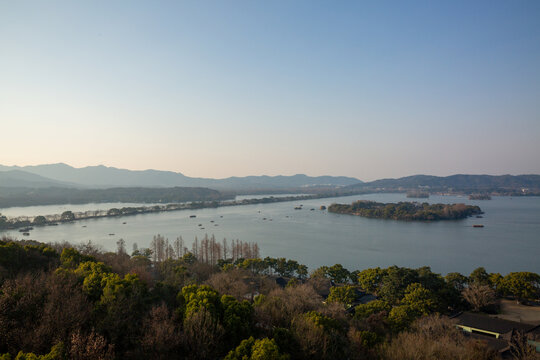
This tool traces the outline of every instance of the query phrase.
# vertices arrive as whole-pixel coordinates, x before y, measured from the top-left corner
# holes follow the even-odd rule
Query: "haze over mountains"
[[[260,176],[232,177],[224,179],[190,178],[180,173],[153,170],[135,171],[103,166],[92,166],[81,168],[75,168],[65,164],[51,164],[23,167],[0,165],[0,207],[60,204],[69,203],[75,204],[98,202],[135,202],[150,203],[224,200],[233,198],[235,194],[288,193],[314,193],[326,196],[333,196],[380,192],[401,192],[418,189],[424,189],[430,192],[471,194],[480,192],[496,195],[540,195],[540,175],[504,175],[500,176],[484,175],[455,175],[444,177],[421,175],[409,176],[397,179],[383,179],[370,182],[362,182],[356,178],[328,176],[312,177],[305,175],[281,176]]]
[[[354,184],[346,187],[346,189],[354,190],[381,189],[395,189],[400,188],[409,189],[425,187],[431,189],[443,189],[476,190],[505,189],[518,189],[522,188],[533,189],[540,189],[540,175],[501,175],[497,176],[491,175],[470,175],[458,174],[444,177],[425,175],[416,175],[404,177],[396,179],[382,179],[364,183]]]
[[[522,188],[535,189],[540,189],[540,175],[455,175],[443,177],[426,175],[417,175],[404,177],[396,179],[382,179],[369,182],[363,182],[353,177],[335,176],[323,176],[313,177],[301,174],[289,176],[259,176],[231,177],[223,179],[196,178],[186,176],[180,173],[169,171],[148,170],[138,171],[102,166],[91,166],[80,168],[75,168],[66,164],[60,163],[31,166],[6,166],[0,165],[0,187],[43,188],[51,187],[72,188],[148,187],[205,187],[218,190],[241,191],[262,190],[273,190],[315,187],[343,188],[344,190],[359,191],[374,189],[390,189],[427,187],[431,189],[518,189]]]
[[[92,188],[125,187],[206,187],[221,190],[229,190],[280,189],[313,186],[345,186],[360,183],[358,179],[350,177],[323,176],[313,177],[301,174],[290,176],[259,176],[233,177],[222,179],[192,178],[176,172],[152,170],[136,171],[103,166],[90,166],[82,168],[75,168],[63,163],[53,164],[20,167],[16,166],[6,166],[0,165],[0,186],[9,187],[79,187]]]

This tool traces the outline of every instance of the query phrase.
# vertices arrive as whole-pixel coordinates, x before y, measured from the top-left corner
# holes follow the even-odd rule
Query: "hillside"
[[[71,187],[75,185],[71,183],[55,180],[48,178],[35,174],[30,173],[25,171],[17,170],[9,170],[7,171],[0,171],[0,187],[9,187],[7,188],[16,187],[41,188],[52,187]]]
[[[8,188],[0,189],[0,208],[6,207],[38,205],[98,203],[109,202],[140,203],[174,203],[194,201],[214,201],[227,199],[229,197],[215,190],[205,188],[189,187],[157,188],[128,187],[122,188],[96,189],[82,189],[53,187],[41,189],[21,188]]]
[[[460,174],[444,177],[424,175],[417,175],[393,179],[384,179],[351,185],[344,189],[352,190],[381,190],[412,189],[425,188],[426,190],[439,191],[453,190],[456,191],[484,191],[511,190],[520,191],[525,188],[531,191],[536,191],[540,189],[540,175],[503,175],[499,176],[487,175],[467,175]]]

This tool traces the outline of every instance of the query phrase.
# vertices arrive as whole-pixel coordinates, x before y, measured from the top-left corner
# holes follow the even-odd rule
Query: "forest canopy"
[[[499,355],[481,341],[468,338],[459,331],[447,315],[464,310],[484,311],[492,307],[500,296],[509,296],[521,301],[538,301],[540,292],[540,278],[538,274],[523,272],[501,275],[478,268],[468,276],[455,273],[442,276],[425,267],[414,269],[394,266],[350,271],[339,264],[320,267],[308,275],[306,266],[284,258],[260,258],[257,244],[238,241],[217,241],[213,236],[194,241],[189,248],[181,237],[171,242],[157,234],[148,248],[136,248],[128,255],[124,241],[118,240],[116,252],[106,252],[90,243],[73,246],[67,243],[43,244],[32,241],[15,241],[5,238],[0,241],[0,359],[220,359],[378,359],[382,360],[432,358],[433,352],[440,354],[439,359],[499,359]],[[367,294],[371,293],[369,301],[358,301]]]

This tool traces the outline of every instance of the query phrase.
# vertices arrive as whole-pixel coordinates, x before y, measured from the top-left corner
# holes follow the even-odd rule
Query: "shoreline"
[[[319,194],[295,196],[255,198],[251,199],[235,200],[210,201],[183,203],[174,203],[159,205],[133,207],[113,208],[106,210],[90,210],[83,212],[66,211],[61,214],[54,214],[30,216],[21,216],[10,218],[4,217],[4,222],[0,216],[0,231],[42,226],[55,226],[61,223],[67,223],[82,220],[129,216],[142,214],[175,211],[195,210],[209,208],[214,208],[230,206],[236,206],[271,203],[287,202],[328,198],[339,196],[347,196],[360,195],[356,193],[343,194],[330,193],[326,194]],[[36,223],[36,218],[40,219]]]

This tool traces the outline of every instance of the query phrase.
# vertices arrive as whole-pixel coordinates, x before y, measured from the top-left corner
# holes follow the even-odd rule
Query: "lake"
[[[118,239],[123,238],[130,252],[134,242],[140,247],[148,247],[154,235],[159,233],[172,241],[180,235],[189,244],[195,238],[214,234],[217,239],[239,239],[243,241],[257,242],[261,249],[261,256],[286,257],[307,265],[312,270],[318,266],[339,263],[351,270],[394,265],[411,267],[430,266],[434,272],[444,273],[456,271],[467,274],[481,265],[489,272],[533,271],[540,274],[540,197],[495,197],[487,201],[475,201],[455,196],[432,196],[428,199],[416,199],[421,202],[438,203],[463,203],[480,206],[485,213],[481,219],[475,217],[457,221],[423,222],[407,222],[363,218],[357,216],[334,214],[319,210],[320,206],[335,203],[349,203],[360,199],[384,202],[412,201],[403,194],[370,194],[353,196],[267,204],[262,204],[145,214],[115,218],[93,219],[45,227],[35,227],[28,238],[44,242],[68,241],[72,243],[92,242],[114,251]],[[82,210],[106,209],[109,204],[46,206],[38,207],[41,214],[52,214],[62,212],[54,209]],[[37,215],[35,207],[31,207],[9,211],[14,215]],[[21,233],[12,230],[2,233],[21,239]],[[484,224],[485,228],[473,228],[472,224]],[[304,210],[293,210],[301,202]],[[1,209],[7,216],[9,209]]]

